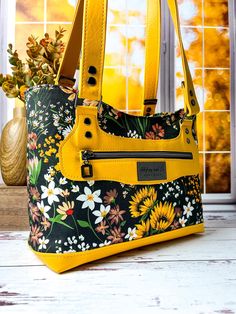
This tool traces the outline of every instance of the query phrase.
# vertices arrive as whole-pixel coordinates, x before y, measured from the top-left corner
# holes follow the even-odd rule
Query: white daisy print
[[[50,174],[46,174],[45,173],[44,178],[47,182],[50,182],[54,180],[54,179]]]
[[[111,244],[111,241],[109,241],[105,240],[104,243],[101,243],[100,242],[99,247],[103,247]]]
[[[109,205],[105,207],[105,206],[101,204],[100,206],[100,210],[99,211],[97,210],[93,212],[94,215],[98,217],[95,221],[95,224],[97,224],[101,222],[106,216],[110,210],[110,205]]]
[[[180,218],[179,217],[179,222],[183,228],[184,226],[185,228],[185,224],[187,221],[187,219],[184,219],[184,217]]]
[[[91,181],[87,181],[87,182],[89,186],[93,186],[95,182],[94,180],[89,180]]]
[[[93,192],[87,187],[85,187],[84,190],[84,194],[79,195],[76,199],[83,202],[82,208],[84,208],[89,207],[92,211],[95,207],[95,203],[102,203],[102,199],[99,197],[101,193],[101,190],[97,190]]]
[[[40,249],[38,250],[45,249],[46,249],[46,245],[49,243],[49,239],[45,239],[45,237],[43,237],[39,239],[39,244],[40,244],[38,248]]]
[[[60,177],[59,183],[60,185],[64,185],[68,183],[69,182],[67,182],[65,177],[61,178]]]
[[[53,202],[59,202],[59,199],[57,195],[60,195],[61,193],[61,189],[59,188],[55,188],[55,182],[53,181],[51,181],[48,187],[42,186],[41,185],[41,189],[43,193],[41,197],[43,199],[47,198],[48,200],[49,205],[52,205]]]
[[[194,209],[195,208],[191,206],[191,202],[188,202],[187,206],[183,205],[185,206],[183,206],[184,212],[183,214],[188,216],[187,217],[188,219],[191,215],[192,217],[192,212]]]
[[[48,172],[49,175],[54,176],[56,172],[55,171],[52,167],[49,167]]]
[[[132,228],[129,227],[128,230],[128,232],[126,236],[125,235],[125,239],[129,239],[130,241],[136,238],[137,236],[136,231],[136,227],[132,229]]]
[[[79,192],[79,186],[78,185],[74,186],[76,185],[72,185],[72,190],[71,191],[75,193],[78,192]]]
[[[71,123],[73,119],[72,116],[68,116],[65,118],[65,122],[70,123]]]
[[[72,130],[72,126],[70,125],[66,127],[62,132],[62,134],[64,137],[65,138],[70,134]]]
[[[38,208],[45,217],[45,218],[49,219],[49,216],[47,212],[49,211],[51,207],[49,206],[45,206],[43,201],[40,202],[42,203],[37,202],[37,206]]]

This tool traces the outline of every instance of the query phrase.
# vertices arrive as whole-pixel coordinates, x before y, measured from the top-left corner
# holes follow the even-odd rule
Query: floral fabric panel
[[[156,185],[126,185],[120,182],[100,181],[92,181],[82,182],[69,180],[61,174],[58,161],[58,146],[71,131],[75,120],[75,105],[98,105],[97,102],[90,102],[86,100],[77,99],[75,91],[49,85],[29,89],[26,94],[28,130],[28,174],[29,212],[30,230],[29,243],[34,250],[42,252],[59,253],[78,252],[113,244],[129,241],[189,226],[203,222],[199,180],[199,176],[192,176],[182,177],[172,182]],[[105,131],[120,136],[125,136],[157,139],[173,138],[178,135],[183,112],[179,111],[173,114],[162,114],[151,117],[135,117],[118,112],[108,105],[101,103],[98,107],[98,117],[100,126]]]

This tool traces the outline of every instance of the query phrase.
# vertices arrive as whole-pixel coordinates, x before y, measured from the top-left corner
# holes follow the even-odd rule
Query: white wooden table
[[[204,235],[196,235],[151,246],[128,252],[83,266],[75,270],[59,275],[54,273],[41,264],[28,248],[26,242],[28,232],[0,232],[0,313],[73,313],[77,314],[110,313],[128,314],[135,313],[172,313],[190,314],[201,313],[225,313],[229,314],[236,313],[236,212],[228,212],[223,214],[219,212],[207,212],[205,216],[207,230]]]

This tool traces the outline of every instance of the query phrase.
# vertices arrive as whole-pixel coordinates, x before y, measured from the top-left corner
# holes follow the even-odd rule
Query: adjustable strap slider
[[[144,101],[144,105],[156,105],[158,100],[156,99],[145,99]]]

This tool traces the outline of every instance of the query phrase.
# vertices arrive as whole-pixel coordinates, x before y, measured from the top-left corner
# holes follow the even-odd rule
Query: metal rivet
[[[96,79],[93,77],[89,77],[88,81],[86,82],[90,85],[96,85]]]
[[[185,130],[186,135],[187,134],[189,134],[189,129],[187,127]]]
[[[88,71],[88,73],[93,74],[93,75],[97,73],[97,70],[95,66],[89,66]]]
[[[146,107],[146,112],[149,113],[150,113],[152,109],[149,107],[147,109]]]
[[[187,143],[190,144],[190,140],[191,139],[187,138]]]
[[[193,99],[192,98],[191,103],[194,107],[195,103],[195,100]]]
[[[193,91],[191,90],[189,91],[191,98],[193,95]]]
[[[85,137],[88,138],[92,138],[92,133],[89,131],[88,130],[85,134]]]
[[[91,119],[90,118],[86,118],[85,117],[84,122],[86,125],[90,125],[91,123]]]

